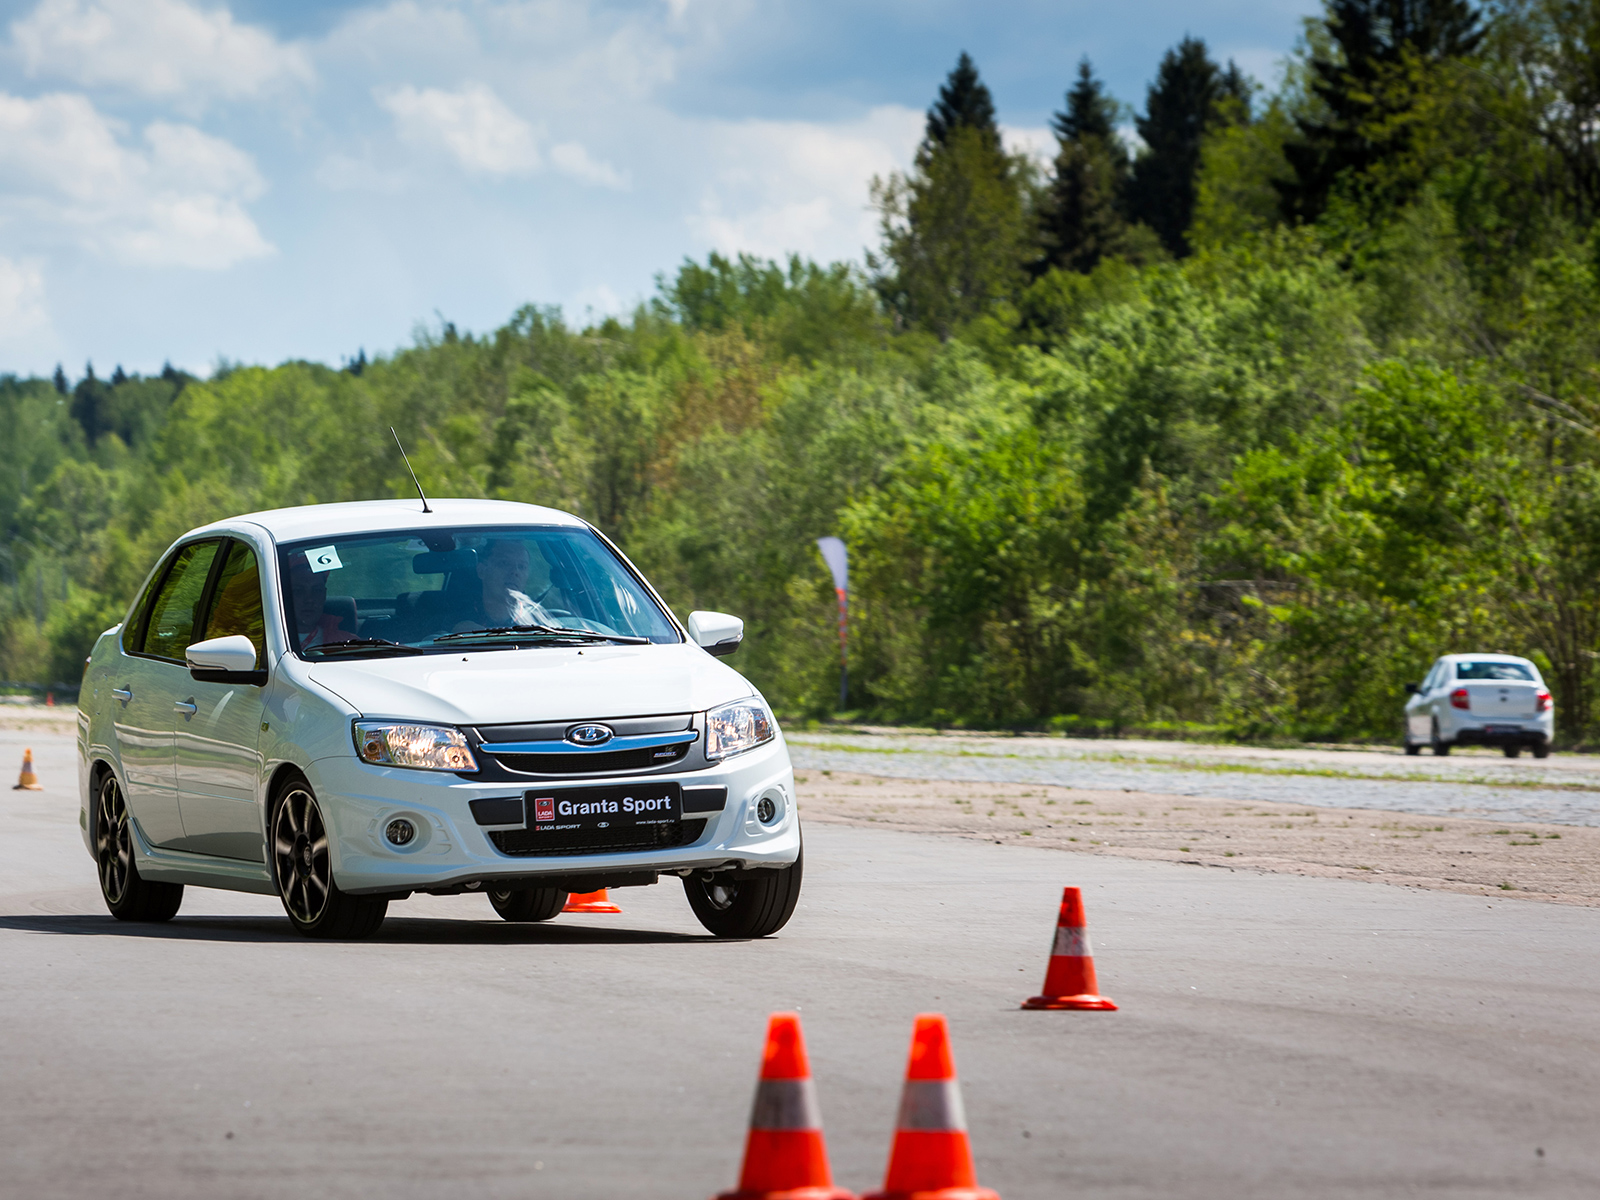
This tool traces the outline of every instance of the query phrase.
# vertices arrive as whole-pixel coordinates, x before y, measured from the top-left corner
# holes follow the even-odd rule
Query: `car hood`
[[[306,664],[310,680],[343,698],[363,716],[472,725],[611,718],[697,711],[750,695],[755,691],[740,674],[691,644],[627,646],[597,644],[581,648],[553,647],[516,650],[466,650],[459,653]]]

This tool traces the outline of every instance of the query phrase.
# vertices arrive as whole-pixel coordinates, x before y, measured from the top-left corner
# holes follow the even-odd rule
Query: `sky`
[[[491,331],[525,304],[558,305],[574,324],[630,308],[653,295],[657,276],[710,252],[857,260],[877,241],[868,183],[909,164],[935,93],[963,49],[976,60],[1012,146],[1046,149],[1048,122],[1086,54],[1118,100],[1139,108],[1163,51],[1190,33],[1270,87],[1315,0],[965,0],[394,0],[388,4],[286,0],[0,0],[0,373],[48,375],[60,361],[75,380],[92,359],[98,373],[159,371],[165,362],[205,375],[220,361],[271,364],[296,357],[336,364],[408,345],[419,327]]]

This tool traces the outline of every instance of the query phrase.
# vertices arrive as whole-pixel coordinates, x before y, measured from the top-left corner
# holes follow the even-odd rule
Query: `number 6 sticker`
[[[312,573],[320,573],[343,567],[335,545],[329,545],[324,547],[309,550],[305,552]]]

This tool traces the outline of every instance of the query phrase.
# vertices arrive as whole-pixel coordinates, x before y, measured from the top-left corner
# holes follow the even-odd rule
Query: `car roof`
[[[430,513],[423,513],[420,500],[383,500],[335,503],[284,508],[243,514],[205,526],[192,533],[226,532],[247,522],[265,530],[279,543],[323,536],[345,536],[363,533],[424,529],[434,524],[441,527],[527,525],[561,525],[586,528],[584,521],[568,513],[541,506],[497,500],[429,498]]]
[[[1463,659],[1469,659],[1481,661],[1499,661],[1521,663],[1531,663],[1530,659],[1502,653],[1459,653],[1442,656],[1446,660],[1453,661]]]

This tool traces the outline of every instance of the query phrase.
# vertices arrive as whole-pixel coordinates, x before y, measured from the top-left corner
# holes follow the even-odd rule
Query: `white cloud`
[[[1003,125],[1001,129],[1002,143],[1009,153],[1023,153],[1036,160],[1047,162],[1053,161],[1058,150],[1057,139],[1049,127],[1020,127]]]
[[[557,170],[582,182],[620,190],[628,190],[631,181],[627,174],[619,171],[606,162],[593,160],[581,144],[574,142],[552,145],[549,154],[552,164]]]
[[[37,261],[16,261],[0,255],[0,340],[13,341],[36,336],[48,328],[49,323],[44,301],[44,286],[42,272]]]
[[[713,125],[703,136],[713,149],[712,183],[706,188],[699,211],[688,217],[691,230],[716,250],[776,257],[792,252],[825,260],[855,256],[876,238],[877,218],[868,205],[868,186],[872,177],[907,168],[923,129],[925,114],[909,108],[884,105],[859,120],[832,124],[754,120]]]
[[[274,252],[242,205],[260,195],[265,186],[251,158],[232,144],[187,125],[156,121],[143,129],[143,147],[122,142],[123,126],[101,115],[84,95],[54,94],[30,100],[0,93],[0,211],[12,218],[14,238],[18,230],[69,236],[80,244],[132,264],[217,269]]]
[[[232,98],[253,96],[282,81],[307,82],[313,77],[309,59],[301,47],[280,43],[265,29],[236,23],[227,8],[202,9],[178,0],[43,0],[31,14],[12,23],[11,32],[29,76],[57,76],[86,87],[111,86],[151,96],[193,101],[213,96]]]
[[[491,175],[527,174],[541,166],[535,129],[503,103],[488,87],[471,84],[455,92],[432,88],[421,89],[408,85],[374,93],[380,105],[393,115],[400,136],[411,143],[448,151],[468,170]]]

